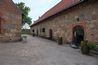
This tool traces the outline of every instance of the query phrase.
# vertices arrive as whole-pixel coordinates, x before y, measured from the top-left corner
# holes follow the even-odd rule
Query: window
[[[1,16],[0,18],[0,34],[1,32]]]
[[[43,27],[42,32],[45,32],[45,28],[44,29]]]
[[[34,30],[31,31],[34,32]]]

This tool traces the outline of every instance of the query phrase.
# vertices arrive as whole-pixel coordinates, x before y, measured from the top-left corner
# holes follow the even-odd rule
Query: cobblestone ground
[[[22,42],[10,43],[1,43],[0,46],[0,65],[98,65],[97,62],[98,64],[98,59],[97,59],[98,57],[94,55],[95,56],[90,56],[82,55],[80,52],[80,50],[73,49],[65,45],[61,46],[57,45],[57,43],[55,42],[40,38],[34,37],[28,35],[27,42],[27,43]]]

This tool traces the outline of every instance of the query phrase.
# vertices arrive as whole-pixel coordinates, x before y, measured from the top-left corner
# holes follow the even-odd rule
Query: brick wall
[[[0,0],[0,12],[3,14],[4,13],[17,14],[21,15],[22,13],[21,12],[16,6],[13,2],[12,0]]]
[[[21,37],[21,32],[22,18],[22,14],[18,8],[16,6],[11,0],[1,0],[3,1],[0,0],[0,16],[2,20],[1,19],[2,26],[1,24],[2,31],[1,29],[2,33],[0,35],[0,41],[6,42],[11,41],[18,41]]]

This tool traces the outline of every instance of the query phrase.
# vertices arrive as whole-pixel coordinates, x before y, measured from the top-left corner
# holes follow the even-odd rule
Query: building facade
[[[22,17],[22,13],[21,12],[16,6],[13,2],[12,0],[0,0],[0,41],[4,42],[13,41],[18,41],[21,37],[21,31]]]
[[[56,40],[58,36],[59,37],[62,37],[63,39],[63,43],[70,42],[72,41],[79,42],[83,40],[88,40],[89,42],[98,44],[98,0],[63,0],[47,12],[41,17],[33,24],[29,27],[31,27],[31,31],[32,33],[40,36],[44,36],[50,38],[52,38]],[[52,11],[52,15],[51,13]]]

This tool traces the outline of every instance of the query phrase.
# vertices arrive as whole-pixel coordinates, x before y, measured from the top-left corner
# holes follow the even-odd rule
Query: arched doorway
[[[51,28],[49,31],[49,39],[52,40],[53,38],[53,32]]]
[[[81,26],[75,26],[73,29],[73,42],[76,46],[80,46],[81,41],[85,40],[84,39],[84,28]]]

